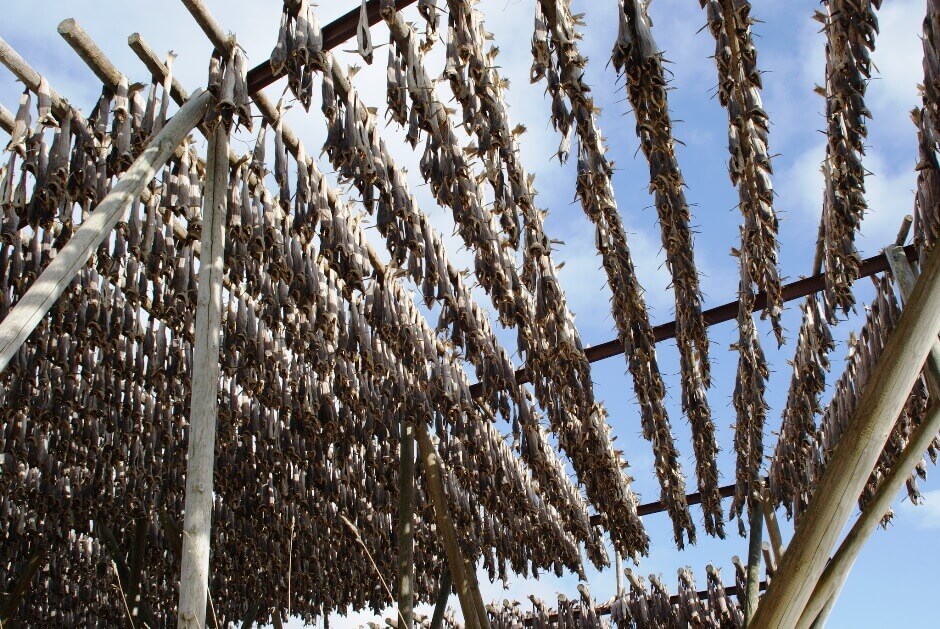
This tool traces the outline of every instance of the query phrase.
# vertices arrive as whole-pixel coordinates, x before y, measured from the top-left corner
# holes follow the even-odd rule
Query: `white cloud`
[[[923,491],[924,503],[920,505],[914,505],[909,500],[905,499],[900,502],[898,509],[898,515],[905,518],[912,517],[919,527],[932,530],[940,529],[940,490]]]

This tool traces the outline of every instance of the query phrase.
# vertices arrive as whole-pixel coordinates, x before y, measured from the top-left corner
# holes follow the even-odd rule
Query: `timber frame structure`
[[[644,0],[615,0],[621,20],[611,59],[624,83],[650,179],[675,299],[676,321],[653,327],[632,260],[579,44],[580,21],[567,0],[533,0],[532,81],[545,83],[562,163],[575,152],[578,202],[595,229],[618,338],[585,349],[565,299],[531,178],[524,165],[482,14],[471,0],[350,0],[350,12],[322,28],[311,0],[286,0],[270,59],[251,69],[236,41],[199,0],[181,0],[214,46],[206,86],[189,93],[173,74],[173,55],[162,60],[136,32],[127,41],[146,69],[147,82],[133,83],[71,18],[58,31],[102,83],[101,97],[87,118],[0,38],[0,60],[26,88],[15,112],[0,105],[0,127],[10,138],[0,169],[0,507],[0,625],[200,627],[318,619],[337,609],[395,609],[390,626],[545,627],[822,627],[861,548],[904,488],[918,502],[917,478],[940,450],[940,179],[940,0],[925,0],[923,104],[913,114],[920,149],[915,207],[883,254],[861,260],[854,243],[865,209],[865,96],[881,1],[824,0],[817,16],[826,34],[826,157],[817,254],[811,276],[787,284],[780,279],[768,128],[748,0],[699,0],[714,44],[720,104],[728,111],[729,171],[741,211],[738,300],[709,309],[703,306],[680,164],[675,151],[662,58]],[[679,569],[677,594],[654,575],[646,580],[621,564],[651,551],[642,516],[667,512],[678,548],[697,540],[690,505],[701,509],[705,535],[723,538],[730,520],[750,542],[729,583],[709,565],[700,591],[690,568]],[[620,356],[628,367],[661,490],[660,500],[640,505],[591,380],[591,363]],[[716,434],[706,393],[711,384],[708,326],[733,320],[738,328],[733,484],[718,486]],[[586,585],[552,603],[484,602],[476,575],[584,574],[584,562],[609,567],[612,546],[617,596],[597,604]],[[764,447],[767,367],[752,313],[767,316],[781,345],[783,304],[798,300],[803,315],[778,443]],[[474,259],[473,292],[384,144],[396,127],[421,156],[419,174]],[[322,151],[355,202],[330,181],[262,89],[284,79],[295,100],[310,113],[316,88],[328,131]],[[364,61],[373,64],[377,29],[388,31],[387,128],[330,51],[353,38]],[[668,338],[678,345],[683,413],[691,425],[695,489],[687,488],[665,402],[655,345]],[[876,294],[827,405],[823,401],[837,315],[855,307],[854,282],[871,277]],[[500,325],[517,333],[517,348],[503,347],[479,298],[488,298]],[[444,76],[430,76],[423,60],[430,49],[444,45]],[[387,252],[378,251],[360,225],[362,211],[373,217]],[[233,133],[254,133],[255,147],[243,156],[232,150]],[[797,523],[785,544],[777,520],[779,510]],[[417,602],[435,603],[433,618],[416,615]],[[209,140],[205,155],[197,153],[192,132]],[[856,503],[862,512],[838,547]],[[460,144],[460,127],[475,140],[469,149]],[[452,589],[462,614],[446,609]]]

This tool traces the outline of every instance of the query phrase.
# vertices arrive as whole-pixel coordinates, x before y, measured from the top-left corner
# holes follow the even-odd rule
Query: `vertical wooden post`
[[[864,544],[874,532],[908,477],[940,430],[940,408],[937,403],[940,386],[940,342],[934,339],[927,361],[925,374],[933,405],[922,424],[915,428],[906,447],[889,473],[882,480],[872,497],[824,570],[800,618],[798,627],[823,626]],[[904,302],[908,303],[916,283],[916,276],[901,247],[893,246],[886,249],[887,258],[893,274],[898,283]]]
[[[763,520],[763,514],[760,504],[761,500],[759,494],[751,494],[748,506],[749,524],[749,540],[745,600],[745,627],[750,627],[753,618],[757,610],[760,590],[760,568],[762,548]]]
[[[425,422],[417,422],[416,430],[422,465],[426,478],[429,492],[433,507],[438,533],[441,537],[464,617],[467,629],[476,629],[489,626],[486,617],[479,619],[471,582],[466,572],[467,568],[460,551],[456,531],[452,521],[444,489],[439,456],[431,440],[428,428]]]
[[[855,503],[869,477],[933,345],[940,330],[940,247],[934,247],[908,303],[902,312],[898,326],[888,339],[881,357],[860,397],[858,405],[817,486],[803,519],[785,553],[778,571],[763,598],[754,620],[756,627],[792,627],[796,625],[826,565],[829,554],[854,508]]]
[[[774,510],[769,488],[765,488],[763,494],[762,506],[767,530],[769,536],[772,553],[776,564],[779,565],[784,552],[784,547],[781,533],[775,510]]]
[[[430,629],[441,629],[453,583],[449,567],[445,566],[442,573],[439,585],[439,589],[431,622]]]
[[[219,361],[227,195],[229,176],[229,130],[220,119],[212,123],[207,162],[206,189],[204,194],[200,268],[195,322],[190,419],[182,551],[182,562],[178,627],[188,629],[201,629],[205,624],[208,589],[215,442],[220,365]]]
[[[400,490],[398,516],[398,569],[399,583],[398,599],[399,611],[404,622],[404,629],[412,629],[414,625],[414,520],[415,446],[414,423],[403,420],[400,424],[400,463],[399,472]]]
[[[4,370],[12,358],[94,252],[126,213],[131,205],[170,157],[181,142],[200,121],[212,98],[208,92],[200,92],[180,109],[121,177],[112,190],[96,207],[0,324],[0,373]]]
[[[614,566],[616,577],[615,579],[616,583],[616,595],[618,598],[622,596],[624,592],[623,583],[623,573],[622,558],[619,551],[615,551],[615,566]]]

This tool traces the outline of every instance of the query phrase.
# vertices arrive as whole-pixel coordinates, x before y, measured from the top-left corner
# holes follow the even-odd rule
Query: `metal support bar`
[[[935,345],[940,327],[940,247],[934,247],[908,303],[903,310],[897,327],[890,335],[848,425],[820,479],[807,510],[757,611],[753,624],[759,627],[792,627],[796,625],[826,565],[828,556],[855,507],[855,503],[870,475],[931,349]]]

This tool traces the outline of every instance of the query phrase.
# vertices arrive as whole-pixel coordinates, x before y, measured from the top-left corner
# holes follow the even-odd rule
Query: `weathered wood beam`
[[[331,50],[354,36],[359,23],[360,7],[351,10],[336,20],[322,28],[323,50]],[[259,92],[279,79],[284,74],[275,74],[272,69],[270,61],[266,60],[248,72],[247,79],[248,91],[252,94]],[[380,10],[381,0],[370,0],[367,4],[368,25],[373,26],[382,20],[379,10]],[[414,3],[417,0],[395,0],[394,5],[400,10]],[[183,0],[185,4],[191,0]]]
[[[415,577],[414,556],[415,447],[415,429],[412,421],[402,421],[400,425],[399,497],[398,514],[398,600],[399,610],[405,629],[412,629],[414,625],[414,581]]]
[[[220,118],[212,124],[207,162],[206,185],[203,202],[202,250],[195,318],[195,339],[193,347],[193,368],[182,551],[178,626],[182,629],[198,629],[205,626],[206,606],[208,595],[215,442],[220,378],[220,351],[226,215],[229,177],[229,128]]]
[[[455,585],[467,629],[478,629],[489,626],[485,613],[480,619],[474,594],[471,590],[474,582],[467,573],[467,567],[462,554],[445,493],[441,470],[442,464],[425,422],[419,421],[416,425],[416,430],[421,462],[433,508],[437,530],[446,554],[450,571]]]
[[[0,128],[8,134],[12,134],[13,128],[15,121],[15,117],[13,113],[0,104]]]
[[[4,370],[12,358],[69,284],[129,209],[134,201],[170,157],[176,148],[201,119],[213,98],[208,92],[200,92],[175,115],[120,178],[111,191],[96,207],[0,324],[0,373]]]
[[[928,388],[933,405],[922,424],[916,427],[910,436],[908,444],[889,473],[882,480],[874,494],[825,568],[800,618],[797,627],[810,627],[815,621],[820,627],[824,625],[830,611],[864,545],[877,528],[885,514],[890,510],[892,502],[940,430],[940,407],[937,402],[940,397],[940,343],[935,338],[926,362],[925,374]],[[893,246],[886,249],[892,272],[900,287],[900,291],[905,304],[909,301],[916,285],[916,275],[900,247]]]
[[[438,593],[430,625],[430,629],[441,629],[448,602],[453,585],[452,577],[449,567],[444,566],[438,588]]]
[[[855,503],[869,477],[933,345],[940,330],[940,247],[936,247],[930,255],[908,303],[903,310],[897,327],[887,340],[883,353],[860,397],[858,405],[817,486],[807,510],[757,611],[754,621],[756,627],[792,627],[796,625],[826,565],[827,558],[854,508]]]

